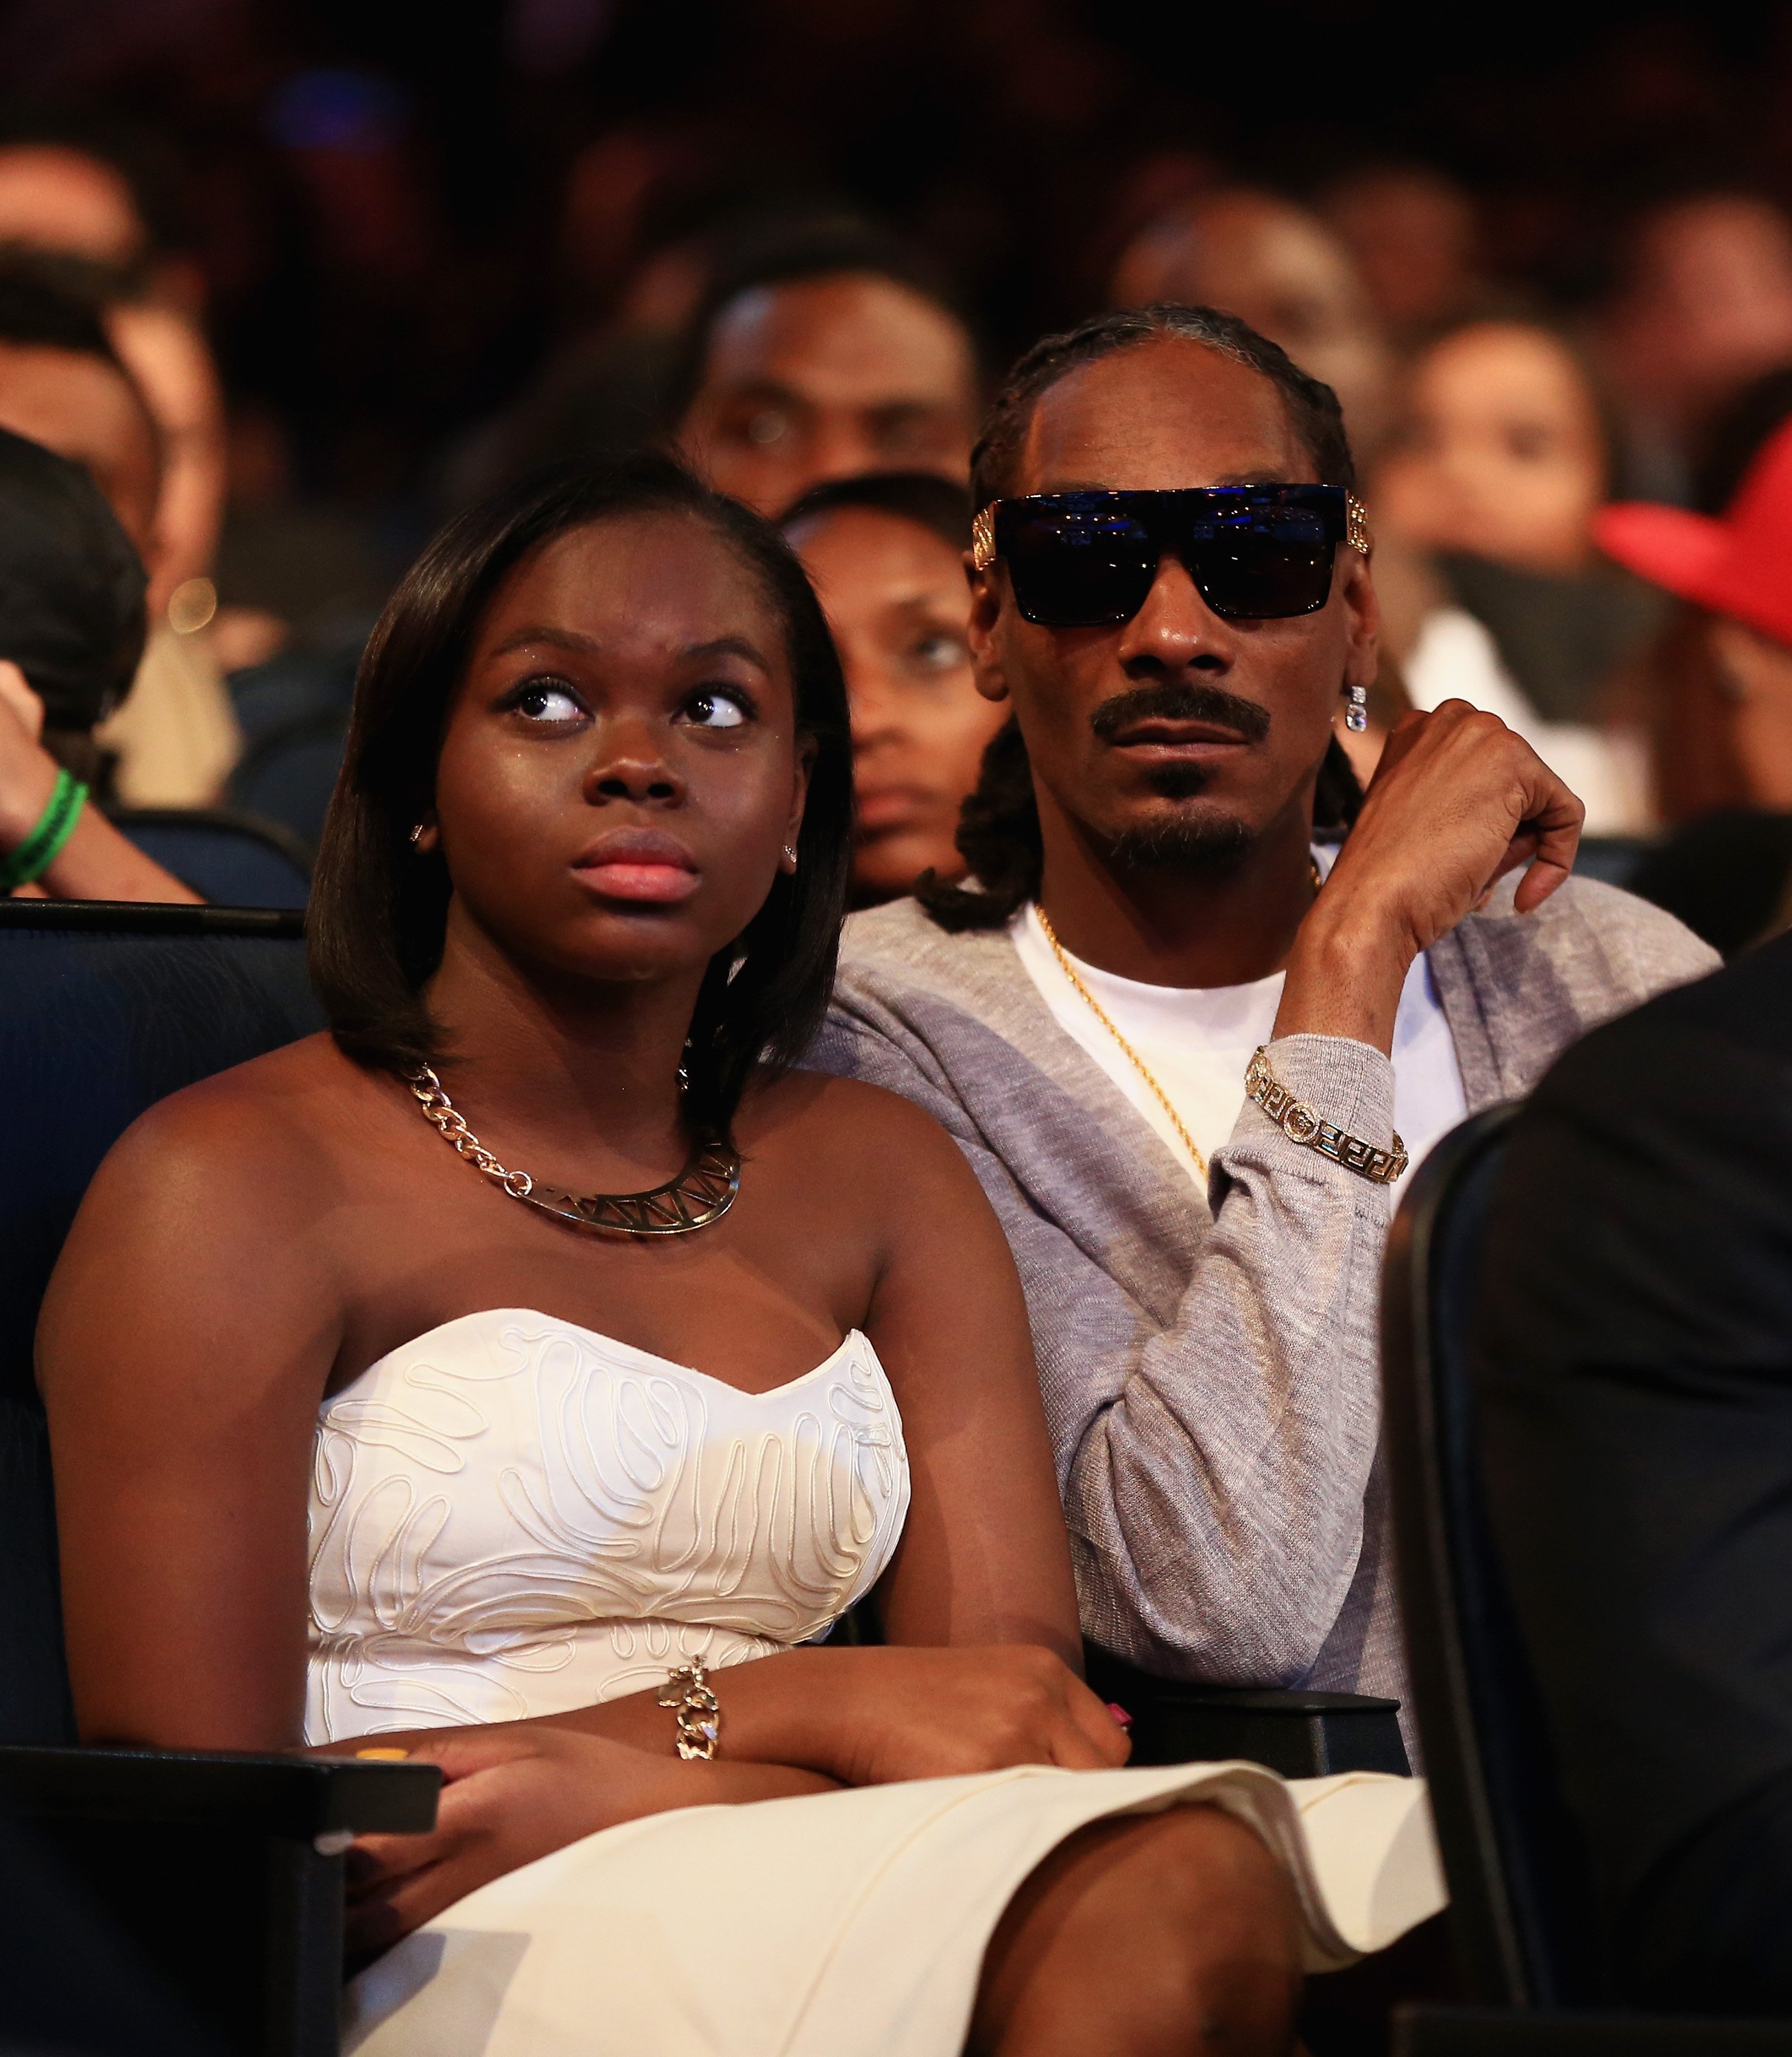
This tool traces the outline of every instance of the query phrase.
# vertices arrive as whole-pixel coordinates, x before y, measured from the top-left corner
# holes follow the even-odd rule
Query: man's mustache
[[[1144,719],[1208,723],[1232,730],[1249,743],[1261,743],[1268,734],[1271,720],[1267,711],[1259,704],[1231,693],[1213,684],[1183,681],[1141,686],[1101,702],[1089,716],[1091,728],[1099,739],[1112,743],[1116,735]]]

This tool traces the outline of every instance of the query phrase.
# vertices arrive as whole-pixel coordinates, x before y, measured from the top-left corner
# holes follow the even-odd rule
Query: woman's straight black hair
[[[821,1021],[832,983],[850,865],[851,763],[846,686],[824,617],[797,560],[769,522],[710,490],[669,459],[647,454],[609,466],[566,468],[526,481],[468,509],[438,533],[399,585],[368,643],[358,672],[345,756],[323,831],[307,921],[311,971],[338,1044],[360,1062],[398,1071],[449,1060],[422,991],[440,962],[451,882],[441,856],[418,854],[410,833],[433,807],[437,763],[450,703],[465,671],[482,616],[503,581],[533,550],[577,528],[644,515],[679,514],[703,523],[756,577],[780,622],[793,680],[797,732],[815,746],[794,877],[781,874],[743,933],[712,960],[695,1010],[686,1057],[688,1110],[693,1128],[725,1136],[755,1064],[781,1068],[796,1062]]]
[[[1017,360],[986,418],[972,456],[973,501],[979,509],[1008,493],[1033,414],[1043,394],[1073,371],[1120,351],[1168,338],[1195,342],[1256,371],[1276,386],[1290,422],[1313,462],[1318,482],[1354,487],[1357,476],[1341,408],[1331,388],[1299,369],[1282,349],[1236,316],[1210,307],[1157,304],[1094,316],[1067,332],[1044,338]],[[915,896],[938,925],[953,932],[1002,926],[1040,890],[1044,852],[1028,755],[1017,723],[1011,719],[985,751],[977,787],[963,805],[955,843],[970,870],[968,886],[941,883],[930,870],[917,885]],[[1346,832],[1359,811],[1364,795],[1348,759],[1334,736],[1329,744],[1315,788],[1314,827],[1321,834]]]

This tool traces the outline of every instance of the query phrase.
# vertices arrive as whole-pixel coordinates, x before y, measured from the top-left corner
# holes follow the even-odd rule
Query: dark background
[[[1481,202],[1487,269],[1548,310],[1569,312],[1595,295],[1625,212],[1666,192],[1739,182],[1792,202],[1792,9],[1513,6],[1453,11],[1350,0],[1129,7],[1116,0],[522,0],[457,6],[418,0],[17,0],[0,15],[0,71],[15,116],[75,112],[127,141],[155,197],[165,240],[188,255],[236,411],[280,426],[300,489],[370,509],[426,500],[444,446],[505,402],[553,349],[611,320],[645,254],[749,203],[838,195],[910,231],[955,279],[998,362],[1045,327],[1086,311],[1124,235],[1165,197],[1224,174],[1304,195],[1351,164],[1416,157],[1461,177]]]

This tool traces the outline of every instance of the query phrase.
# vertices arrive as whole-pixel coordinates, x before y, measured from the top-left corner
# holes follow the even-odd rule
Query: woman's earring
[[[409,842],[414,848],[419,846],[426,832],[426,828],[424,823],[420,822],[413,826],[409,834]]]
[[[1345,714],[1345,725],[1350,732],[1359,733],[1366,730],[1368,724],[1366,687],[1358,684],[1351,684],[1346,687],[1346,706]]]
[[[783,856],[791,872],[795,873],[798,864],[798,853],[795,845],[787,844],[783,849]]]

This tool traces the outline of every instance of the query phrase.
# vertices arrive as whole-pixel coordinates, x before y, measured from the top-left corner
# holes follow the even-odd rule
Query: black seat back
[[[62,1656],[48,1448],[33,1372],[33,1336],[45,1286],[85,1187],[110,1145],[149,1105],[177,1089],[317,1029],[322,1017],[307,980],[299,917],[266,910],[0,900],[0,1743],[66,1741],[73,1732]]]
[[[1485,1222],[1514,1105],[1473,1116],[1438,1144],[1416,1174],[1396,1217],[1387,1254],[1382,1307],[1387,1440],[1392,1468],[1400,1583],[1417,1719],[1452,1900],[1451,1922],[1462,1970],[1477,2000],[1520,2008],[1570,2006],[1594,1998],[1584,1855],[1562,1801],[1541,1710],[1484,1506],[1468,1355]]]
[[[117,828],[140,850],[208,900],[224,907],[303,909],[310,894],[310,853],[295,834],[276,823],[223,810],[140,809],[120,811],[112,818]]]

